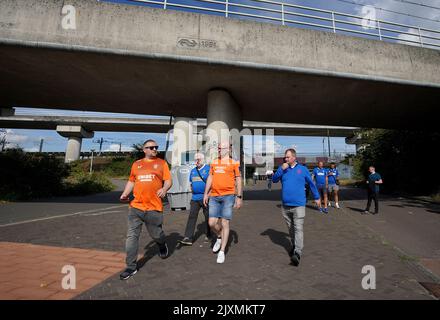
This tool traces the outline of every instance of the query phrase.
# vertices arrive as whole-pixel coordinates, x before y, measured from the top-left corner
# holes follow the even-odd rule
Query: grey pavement
[[[424,282],[439,285],[435,274],[429,272],[419,263],[418,258],[438,259],[440,215],[437,207],[422,203],[415,204],[404,199],[388,198],[381,203],[383,209],[379,215],[360,215],[359,209],[363,209],[365,205],[364,190],[346,189],[342,191],[342,210],[331,209],[328,215],[321,214],[311,205],[307,209],[305,224],[305,245],[303,257],[299,267],[291,266],[288,254],[290,244],[280,208],[280,192],[277,188],[271,192],[264,190],[264,182],[246,188],[244,207],[235,211],[231,226],[231,239],[223,266],[216,263],[216,255],[211,252],[210,243],[205,243],[201,235],[192,247],[180,247],[177,242],[184,232],[188,211],[170,211],[166,205],[164,225],[171,254],[168,259],[162,260],[157,255],[157,250],[144,228],[140,241],[145,253],[140,272],[127,281],[120,281],[117,274],[78,296],[77,299],[436,299],[419,282]],[[123,252],[127,224],[125,207],[107,209],[118,204],[109,200],[119,191],[105,195],[92,196],[89,201],[76,200],[46,202],[46,206],[34,206],[34,211],[58,212],[68,203],[71,214],[101,206],[99,211],[7,226],[0,226],[0,241],[21,242],[56,246],[99,249]],[[375,290],[363,290],[360,284],[364,275],[361,271],[364,265],[373,265],[376,270],[377,282]],[[26,220],[29,214],[20,212],[21,204],[0,205],[0,216],[15,206],[15,221]],[[202,234],[202,214],[199,218],[198,235]],[[103,203],[92,202],[100,197],[108,200]]]

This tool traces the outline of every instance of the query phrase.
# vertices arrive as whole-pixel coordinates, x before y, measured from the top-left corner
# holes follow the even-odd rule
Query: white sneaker
[[[217,263],[222,264],[220,263],[224,263],[225,259],[225,253],[223,251],[219,251],[217,258]]]
[[[212,251],[215,253],[216,253],[220,250],[221,246],[221,238],[217,238],[217,239],[213,247]]]
[[[331,202],[329,200],[328,205],[328,207],[331,207]]]
[[[337,209],[340,209],[340,207],[338,203],[335,204],[335,205]]]

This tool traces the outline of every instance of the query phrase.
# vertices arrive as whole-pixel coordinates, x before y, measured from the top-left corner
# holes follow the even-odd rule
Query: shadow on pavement
[[[350,207],[346,207],[352,211],[358,212],[362,214],[363,212],[364,214],[365,209]]]
[[[288,254],[290,252],[292,248],[292,244],[289,236],[287,233],[278,231],[273,229],[268,229],[263,232],[259,235],[265,236],[269,236],[270,240],[275,244],[280,246],[284,248]]]
[[[226,246],[225,253],[226,254],[228,253],[229,249],[230,248],[232,244],[237,244],[238,242],[238,236],[237,232],[231,229],[230,232],[228,242]]]
[[[159,253],[159,249],[155,241],[153,240],[148,243],[144,248],[144,254],[142,258],[138,260],[137,264],[137,268],[140,269],[151,259]],[[165,240],[167,244],[169,252],[169,256],[168,257],[172,255],[176,249],[178,243],[178,239],[182,238],[181,237],[178,233],[174,232],[166,236]]]

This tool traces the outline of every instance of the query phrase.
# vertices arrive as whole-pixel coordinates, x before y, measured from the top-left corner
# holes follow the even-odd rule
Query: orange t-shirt
[[[162,211],[163,209],[162,199],[157,195],[157,191],[163,187],[163,181],[172,179],[167,163],[160,158],[150,159],[143,158],[133,163],[130,175],[129,180],[135,183],[133,192],[134,196],[134,200],[131,201],[130,206],[143,211]]]
[[[241,176],[239,169],[239,162],[229,159],[225,160],[217,159],[210,164],[210,173],[212,177],[211,196],[219,196],[235,194],[235,178]]]

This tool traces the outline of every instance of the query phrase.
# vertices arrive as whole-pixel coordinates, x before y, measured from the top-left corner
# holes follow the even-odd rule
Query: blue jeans
[[[225,195],[223,196],[216,196],[210,197],[209,202],[209,217],[212,218],[221,218],[229,220],[233,219],[232,218],[232,212],[235,201],[235,195]]]

